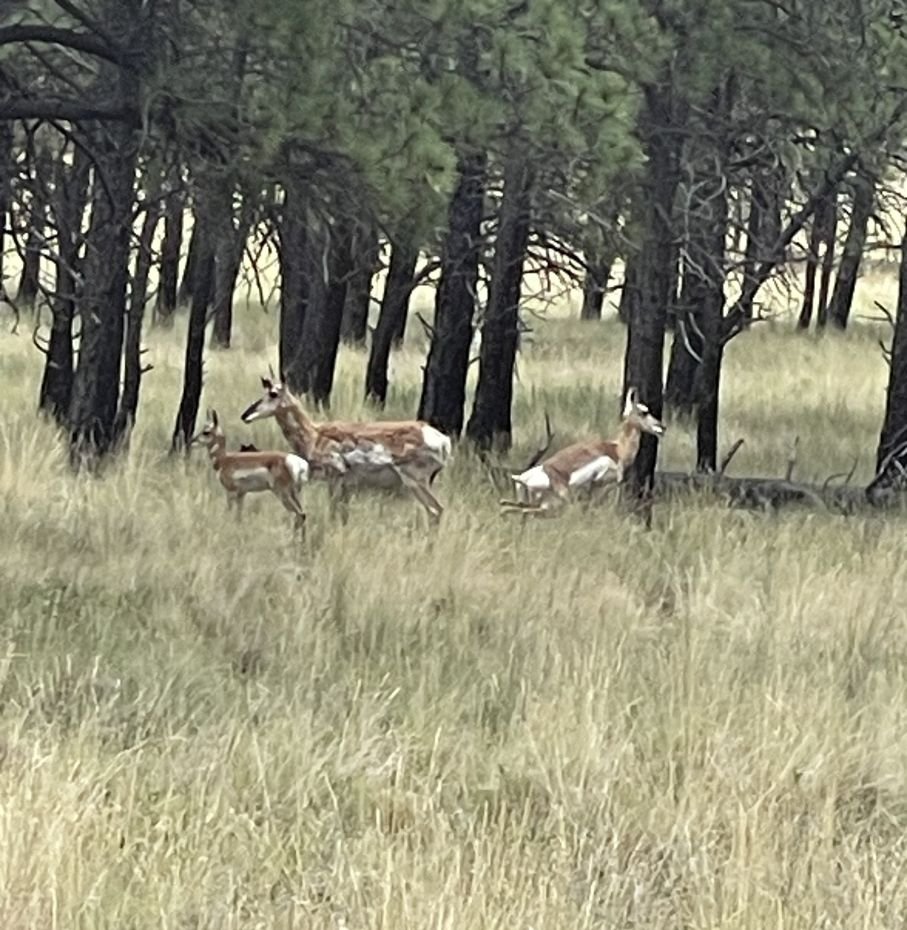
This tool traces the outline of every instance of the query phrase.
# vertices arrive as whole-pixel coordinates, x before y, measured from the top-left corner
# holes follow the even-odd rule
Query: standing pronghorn
[[[309,478],[309,466],[305,459],[292,453],[255,451],[227,452],[225,434],[219,426],[216,411],[210,409],[205,427],[192,439],[191,443],[199,442],[206,446],[215,471],[228,496],[228,506],[237,505],[237,517],[241,516],[244,494],[268,491],[273,492],[286,509],[294,515],[297,529],[303,531],[306,518],[299,495],[302,486]]]
[[[547,513],[554,505],[560,506],[567,502],[575,491],[581,488],[622,481],[626,471],[636,458],[642,432],[661,437],[667,427],[638,401],[635,388],[629,388],[627,395],[620,432],[616,440],[591,440],[574,443],[518,475],[512,475],[519,499],[514,501],[503,500],[499,503],[506,512]]]
[[[444,508],[431,491],[432,481],[450,459],[452,446],[449,437],[423,421],[331,422],[317,424],[307,415],[299,401],[282,380],[275,379],[272,371],[271,378],[260,378],[265,393],[242,413],[242,420],[246,423],[273,416],[292,448],[310,463],[312,478],[326,479],[341,496],[350,488],[407,489],[433,520],[439,520]]]

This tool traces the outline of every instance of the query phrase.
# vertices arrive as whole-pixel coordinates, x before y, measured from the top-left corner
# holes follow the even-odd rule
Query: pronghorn
[[[296,528],[303,531],[306,518],[299,495],[303,484],[309,479],[309,465],[305,459],[292,453],[251,451],[227,452],[225,435],[219,424],[216,410],[208,410],[206,425],[190,442],[203,444],[207,447],[211,461],[221,483],[227,493],[229,507],[236,503],[237,517],[241,516],[244,496],[248,493],[271,491],[295,517]]]
[[[577,442],[563,449],[520,474],[511,476],[517,492],[518,500],[503,500],[499,502],[505,512],[544,513],[567,502],[576,490],[622,481],[626,471],[636,458],[642,432],[660,436],[665,432],[666,426],[649,411],[645,404],[638,402],[635,388],[629,388],[627,395],[620,432],[616,440],[592,440]]]
[[[242,413],[244,423],[274,416],[291,447],[310,463],[312,477],[327,480],[339,494],[345,495],[347,489],[357,487],[390,490],[407,489],[433,520],[439,520],[444,508],[431,491],[432,481],[450,459],[452,446],[449,437],[423,421],[331,422],[317,424],[309,417],[283,380],[276,380],[271,372],[271,378],[260,378],[265,393]]]

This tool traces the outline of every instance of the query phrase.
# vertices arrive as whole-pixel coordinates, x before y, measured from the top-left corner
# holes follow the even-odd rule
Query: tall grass
[[[803,510],[770,516],[693,500],[657,505],[650,532],[610,507],[527,524],[500,518],[486,472],[462,453],[438,486],[449,508],[439,533],[430,533],[414,504],[377,497],[355,498],[346,524],[330,521],[323,487],[308,488],[309,540],[300,548],[277,501],[250,498],[242,524],[234,522],[204,455],[174,462],[164,455],[176,406],[182,353],[180,330],[148,335],[151,361],[132,453],[98,478],[69,475],[54,431],[33,416],[40,366],[27,335],[0,337],[0,609],[0,926],[7,928],[488,928],[901,928],[907,909],[907,635],[902,618],[907,589],[901,517],[841,517]],[[882,410],[885,368],[870,330],[816,340],[767,323],[732,344],[723,399],[724,445],[741,434],[747,441],[732,466],[739,473],[779,474],[797,434],[803,478],[848,470],[859,454],[858,479],[869,476]],[[520,361],[517,462],[537,442],[546,408],[562,442],[589,429],[614,429],[624,336],[617,324],[587,326],[559,320],[539,323]],[[217,407],[231,444],[282,445],[272,421],[243,428],[237,413],[255,397],[269,357],[273,320],[248,311],[234,349],[208,358],[205,403]],[[412,415],[422,355],[417,343],[395,359],[390,415]],[[363,356],[344,352],[334,405],[338,417],[361,414]],[[693,440],[675,423],[664,446],[667,465],[688,467]]]

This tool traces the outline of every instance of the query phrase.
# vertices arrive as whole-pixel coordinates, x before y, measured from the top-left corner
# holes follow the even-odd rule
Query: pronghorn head
[[[251,423],[257,420],[273,416],[280,410],[290,405],[292,401],[291,394],[282,377],[278,380],[271,369],[269,378],[262,377],[261,382],[263,389],[263,396],[253,403],[242,413],[241,418],[245,423]]]
[[[623,416],[624,423],[632,425],[643,432],[658,436],[664,435],[666,429],[665,424],[651,413],[646,405],[638,401],[636,387],[630,387],[627,392]]]
[[[206,413],[206,421],[204,427],[194,436],[190,440],[190,445],[197,443],[202,444],[210,448],[218,442],[224,439],[224,434],[219,426],[219,422],[216,410],[210,408]]]

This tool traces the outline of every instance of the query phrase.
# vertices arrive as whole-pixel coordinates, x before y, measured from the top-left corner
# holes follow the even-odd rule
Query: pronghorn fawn
[[[432,520],[439,521],[444,509],[431,490],[431,483],[451,458],[451,439],[423,421],[332,422],[316,423],[310,418],[283,379],[277,380],[271,371],[271,378],[261,378],[264,394],[244,411],[241,418],[247,424],[263,418],[274,417],[291,447],[309,462],[313,479],[326,480],[331,486],[332,494],[344,498],[348,489],[361,488],[408,491],[425,510]]]
[[[630,388],[627,394],[620,431],[615,440],[592,440],[577,442],[563,449],[520,474],[511,476],[517,493],[517,500],[502,500],[500,504],[504,512],[544,514],[567,503],[577,491],[622,481],[625,473],[637,456],[642,432],[661,437],[666,429],[665,425],[651,413],[646,405],[638,401],[635,388]]]
[[[236,505],[238,519],[241,515],[245,494],[270,491],[277,497],[285,508],[294,515],[296,528],[303,533],[306,517],[300,498],[301,487],[309,478],[309,466],[306,460],[292,453],[252,451],[227,452],[225,433],[220,427],[216,410],[210,410],[204,427],[190,442],[206,445],[214,469],[227,494],[228,506]]]

